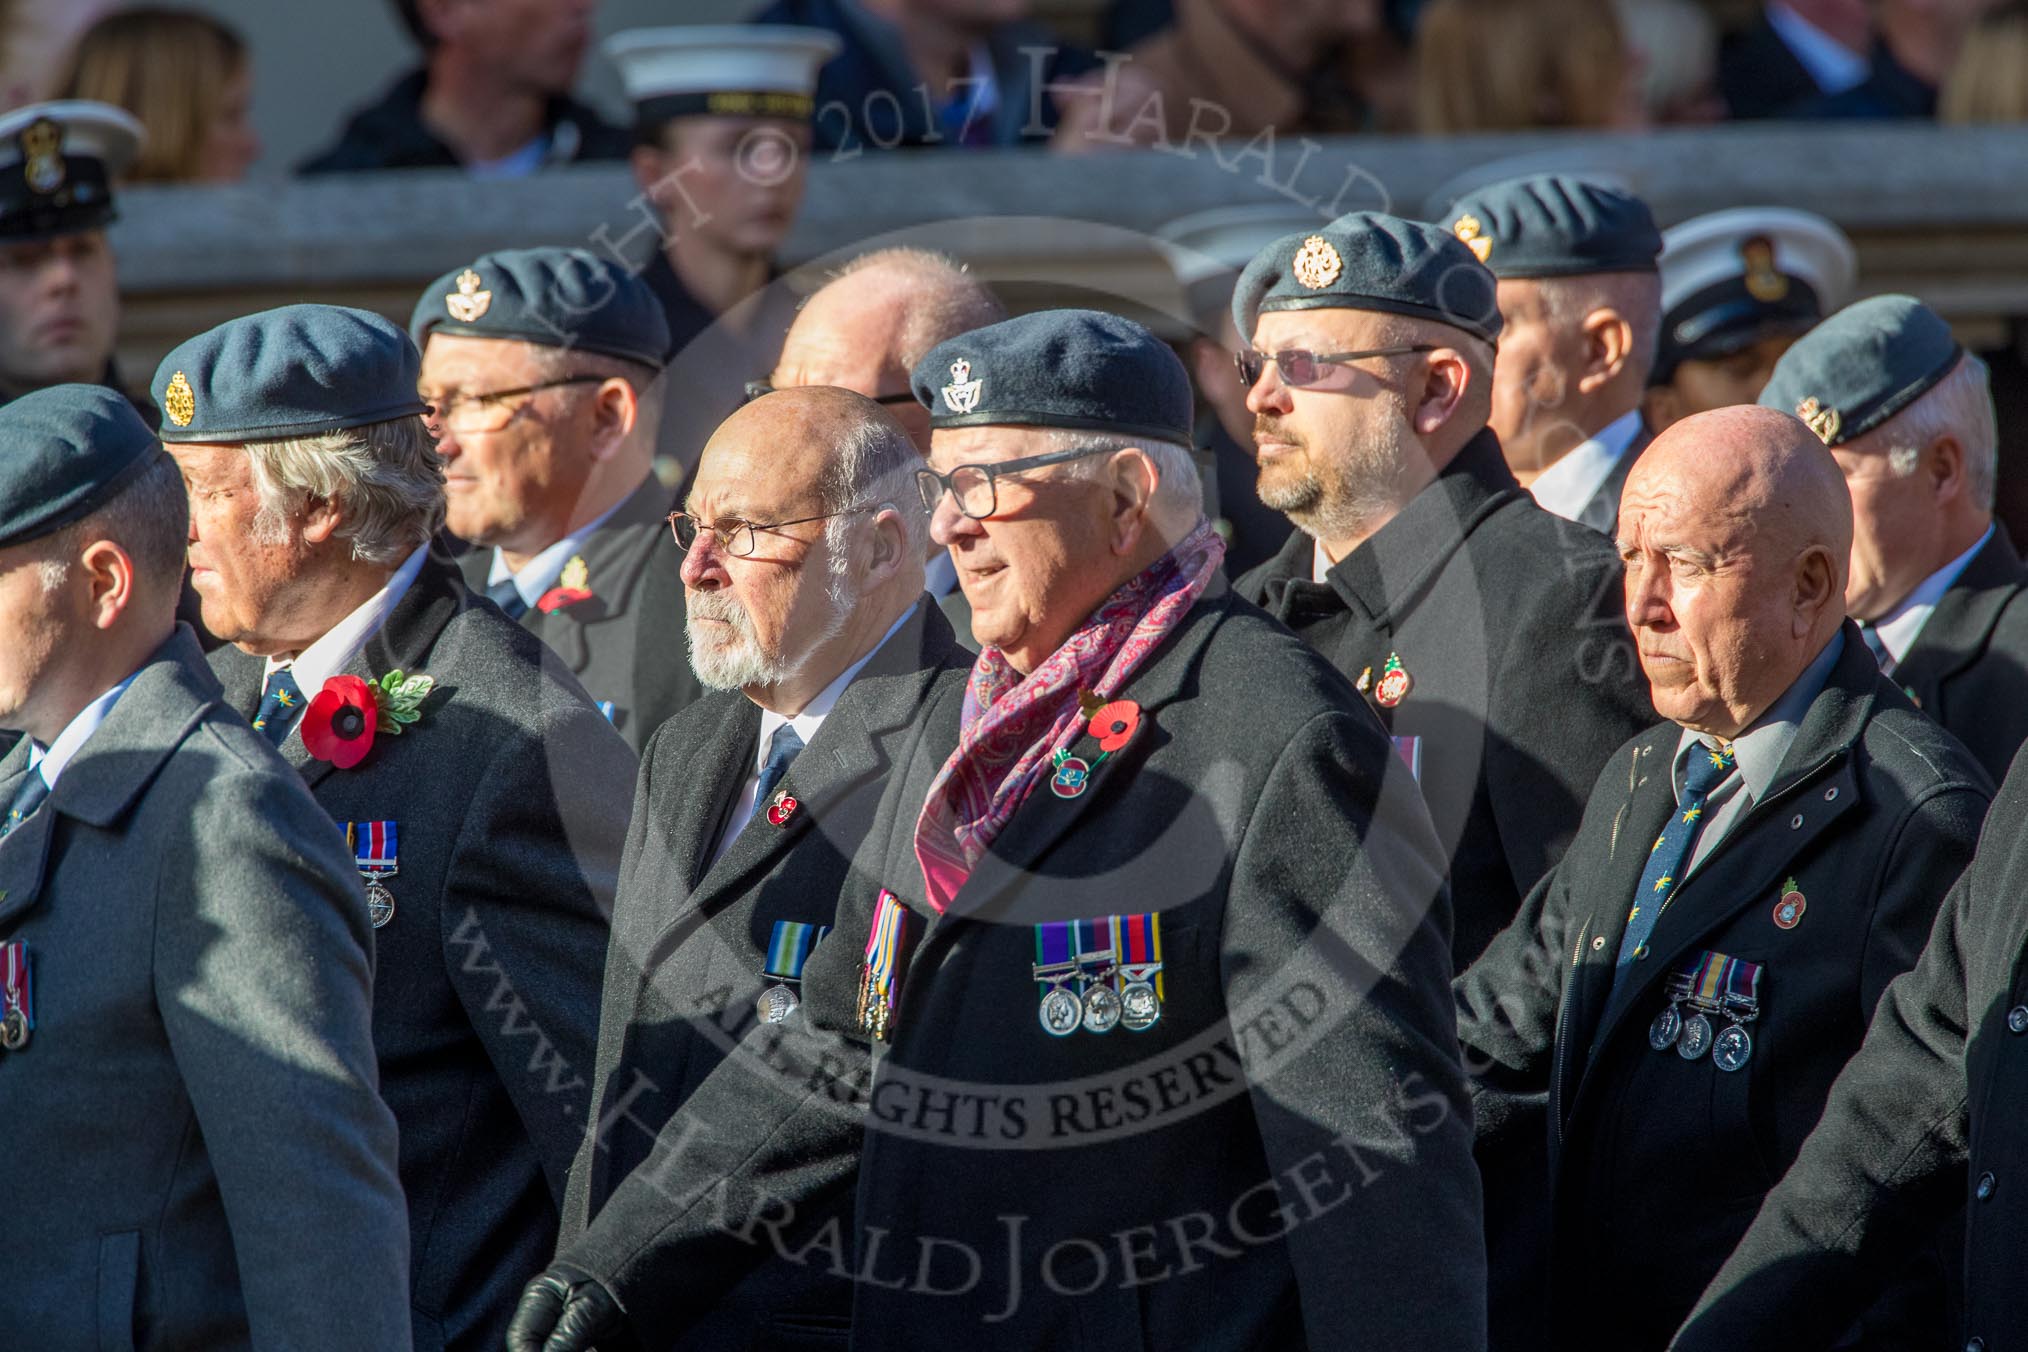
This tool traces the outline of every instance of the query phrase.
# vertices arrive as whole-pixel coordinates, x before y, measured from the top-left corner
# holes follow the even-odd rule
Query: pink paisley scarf
[[[1162,641],[1177,628],[1207,586],[1225,551],[1225,544],[1208,523],[1202,522],[1167,554],[1116,590],[1061,647],[1024,679],[997,648],[984,648],[969,675],[959,742],[932,785],[915,829],[915,847],[930,904],[942,913],[967,880],[974,866],[1036,786],[1053,772],[1053,752],[1073,745],[1089,721],[1079,705],[1080,691],[1110,699]]]

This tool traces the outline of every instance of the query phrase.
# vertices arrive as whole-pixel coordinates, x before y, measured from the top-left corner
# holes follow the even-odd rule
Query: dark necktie
[[[1857,626],[1864,642],[1875,658],[1882,673],[1891,673],[1895,663],[1895,659],[1881,638],[1876,627],[1869,623],[1857,622]]]
[[[529,609],[528,603],[522,598],[513,578],[509,577],[489,586],[485,594],[512,620],[519,621]]]
[[[758,815],[766,809],[775,791],[799,752],[804,748],[804,742],[791,723],[783,723],[775,732],[771,740],[769,755],[760,772],[754,806],[754,815]]]
[[[1701,743],[1691,750],[1683,789],[1677,808],[1653,847],[1634,896],[1627,927],[1616,960],[1615,985],[1638,960],[1647,956],[1647,942],[1675,887],[1691,861],[1693,849],[1704,822],[1705,806],[1711,792],[1735,770],[1735,755],[1730,744],[1717,751]]]
[[[4,820],[0,820],[0,838],[3,838],[24,821],[50,796],[51,790],[39,770],[31,768],[14,795]]]
[[[278,668],[268,676],[252,725],[277,747],[285,741],[305,702],[298,684],[288,668]]]

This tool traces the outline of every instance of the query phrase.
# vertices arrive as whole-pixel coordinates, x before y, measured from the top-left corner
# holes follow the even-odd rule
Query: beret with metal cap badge
[[[429,412],[417,392],[420,356],[406,333],[388,319],[365,310],[300,303],[228,321],[174,348],[157,368],[150,392],[165,415],[160,435],[165,442],[231,444],[311,436]]]
[[[659,369],[669,357],[672,341],[664,309],[651,289],[627,267],[584,250],[546,247],[497,251],[449,271],[425,288],[414,310],[408,332],[418,348],[426,347],[430,333],[522,342],[595,353],[628,360]]]
[[[150,465],[160,453],[158,441],[123,395],[99,385],[66,384],[44,388],[0,406],[0,442],[7,450],[0,457],[0,548],[41,538],[82,519],[105,504]]]
[[[1193,434],[1194,395],[1187,372],[1173,350],[1140,323],[1099,311],[1067,309],[1031,313],[958,336],[933,348],[914,369],[911,382],[916,397],[930,412],[932,429],[993,425],[1082,429],[1189,445]]]
[[[1332,308],[1371,310],[1440,322],[1493,343],[1501,329],[1494,278],[1462,240],[1444,228],[1380,213],[1353,213],[1316,230],[1283,236],[1257,254],[1242,273],[1233,296],[1233,319],[1243,339],[1251,340],[1259,314],[1272,311]]]
[[[1944,379],[1965,353],[1944,320],[1920,301],[1905,295],[1883,295],[1849,305],[1803,336],[1781,357],[1758,403],[1796,414],[1830,447],[1846,443],[1882,425]]]
[[[1460,199],[1446,216],[1447,226],[1500,279],[1535,279],[1656,270],[1663,239],[1647,203],[1619,187],[1582,177],[1543,174],[1512,179],[1486,186]]]

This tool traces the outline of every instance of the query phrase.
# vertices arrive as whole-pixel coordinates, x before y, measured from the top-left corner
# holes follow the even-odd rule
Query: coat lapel
[[[591,660],[585,626],[629,612],[630,598],[645,568],[660,556],[662,546],[675,550],[663,526],[669,511],[670,493],[652,473],[600,526],[586,537],[576,556],[585,562],[589,598],[545,615],[532,607],[522,619],[523,625],[543,638],[564,660],[573,672],[581,675]],[[636,548],[644,532],[652,533],[648,549]]]
[[[2009,602],[2028,582],[2028,573],[2003,527],[1996,525],[1993,537],[1973,557],[1961,575],[1945,593],[1923,625],[1914,644],[1895,670],[1894,679],[1907,687],[1923,708],[1937,709],[1941,685],[1984,655],[1992,631]]]
[[[1709,933],[1730,923],[1745,907],[1774,901],[1774,889],[1797,855],[1858,803],[1858,778],[1850,756],[1870,717],[1882,681],[1870,652],[1847,621],[1846,646],[1823,689],[1811,706],[1770,788],[1682,884],[1657,924],[1638,975],[1612,994],[1589,1045],[1599,1045],[1612,1036],[1621,1020]]]
[[[687,897],[694,898],[712,863],[712,851],[729,820],[747,776],[752,773],[757,757],[761,710],[735,692],[736,703],[719,722],[710,739],[694,747],[689,758],[689,770],[700,803],[712,805],[712,811],[682,814],[670,846],[673,858],[683,863]],[[692,903],[686,900],[683,910],[689,910]],[[742,842],[751,829],[742,832]]]

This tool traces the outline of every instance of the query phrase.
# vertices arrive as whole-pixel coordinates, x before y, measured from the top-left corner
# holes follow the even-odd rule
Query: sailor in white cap
[[[1156,232],[1155,243],[1177,277],[1192,329],[1182,348],[1202,404],[1196,424],[1195,445],[1205,489],[1206,515],[1227,542],[1226,569],[1233,578],[1274,556],[1292,530],[1287,518],[1259,502],[1253,416],[1246,407],[1247,391],[1232,356],[1246,346],[1232,325],[1231,296],[1239,274],[1257,253],[1279,237],[1324,223],[1316,213],[1283,201],[1215,208],[1178,218]]]
[[[120,389],[112,361],[120,316],[115,261],[104,229],[115,217],[113,184],[137,156],[143,135],[142,125],[122,109],[86,100],[33,104],[0,116],[0,404],[47,386],[66,383],[98,383]],[[153,425],[154,411],[136,399],[136,406]]]
[[[1833,222],[1812,213],[1787,208],[1751,207],[1719,211],[1687,220],[1664,232],[1660,260],[1663,315],[1656,362],[1642,403],[1648,429],[1656,435],[1683,418],[1715,408],[1755,402],[1782,354],[1804,333],[1851,300],[1856,280],[1856,257],[1851,242]]]
[[[841,45],[834,35],[817,29],[746,25],[689,25],[620,32],[605,43],[635,110],[636,142],[631,164],[653,217],[615,239],[611,230],[593,242],[629,262],[647,261],[640,275],[663,303],[673,342],[669,380],[685,397],[669,401],[659,456],[672,487],[685,476],[711,431],[742,402],[746,382],[767,377],[795,310],[795,296],[777,278],[775,256],[802,201],[810,155],[817,71]]]

